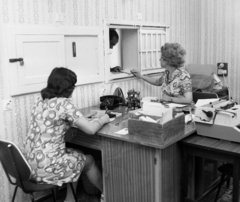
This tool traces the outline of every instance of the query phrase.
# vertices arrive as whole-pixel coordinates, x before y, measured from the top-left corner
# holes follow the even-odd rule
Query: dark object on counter
[[[114,95],[108,95],[100,97],[100,103],[101,101],[100,108],[101,109],[107,109],[112,110],[118,107],[120,106],[118,105],[122,102],[122,98],[118,96]]]
[[[108,118],[112,118],[116,117],[116,114],[111,114],[111,112],[106,114],[110,117]]]
[[[135,110],[135,108],[141,108],[140,103],[140,93],[139,91],[135,91],[134,89],[130,90],[129,90],[127,94],[128,94],[127,101],[128,105],[127,103],[128,108]]]

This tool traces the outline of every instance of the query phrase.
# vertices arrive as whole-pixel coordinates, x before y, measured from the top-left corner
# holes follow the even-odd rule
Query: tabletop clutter
[[[180,139],[184,136],[185,120],[185,114],[181,111],[176,110],[175,107],[164,104],[159,102],[147,101],[146,100],[142,102],[142,108],[135,110],[129,112],[128,126],[128,130],[129,134],[133,140],[144,143],[151,144],[164,147]]]

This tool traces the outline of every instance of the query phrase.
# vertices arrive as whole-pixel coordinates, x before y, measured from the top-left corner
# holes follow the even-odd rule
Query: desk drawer
[[[90,135],[86,134],[80,130],[76,128],[71,128],[66,132],[65,137],[66,142],[83,146],[88,147],[94,149],[101,150],[101,137],[97,135]]]

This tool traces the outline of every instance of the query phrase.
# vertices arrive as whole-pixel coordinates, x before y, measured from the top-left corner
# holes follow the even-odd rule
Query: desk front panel
[[[66,132],[65,137],[65,141],[71,143],[79,145],[93,149],[100,150],[101,150],[101,137],[97,135],[88,135],[79,130],[80,129],[75,128],[71,128]]]
[[[67,133],[65,138],[67,142],[94,149],[100,150],[102,155],[102,160],[105,201],[108,202],[164,202],[179,202],[180,200],[179,192],[180,186],[180,180],[181,164],[180,151],[177,143],[171,145],[164,149],[159,149],[152,147],[130,142],[97,135],[87,135],[76,129],[72,129]]]
[[[155,149],[136,144],[131,143],[107,138],[102,138],[102,159],[106,193],[105,194],[106,201],[109,202],[113,201],[116,202],[155,202],[155,165],[154,161],[155,155]]]

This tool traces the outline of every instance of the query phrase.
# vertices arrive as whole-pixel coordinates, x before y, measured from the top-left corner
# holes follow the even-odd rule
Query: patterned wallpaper
[[[103,19],[110,19],[126,21],[136,21],[138,12],[142,14],[142,21],[153,22],[170,25],[170,41],[182,44],[187,50],[187,63],[204,64],[211,64],[215,65],[219,62],[227,62],[229,69],[229,75],[224,82],[229,86],[232,97],[238,102],[240,101],[239,79],[240,71],[238,67],[240,52],[239,47],[240,25],[239,20],[240,0],[134,0],[0,0],[0,80],[0,106],[2,105],[2,100],[9,98],[9,80],[8,69],[3,65],[3,61],[8,60],[5,57],[5,49],[2,34],[2,28],[3,24],[41,26],[39,25],[54,26],[102,26]],[[35,100],[39,95],[39,93],[12,97],[13,110],[9,111],[5,111],[0,107],[0,134],[0,138],[11,140],[17,144],[21,145],[27,131],[30,113],[30,108]],[[80,108],[99,104],[99,89],[102,84],[91,84],[77,87],[73,95],[75,104]],[[142,96],[159,96],[159,88],[150,85],[138,80],[134,80],[118,83],[125,93],[130,89],[140,90]],[[11,200],[13,188],[8,182],[0,165],[0,201],[7,202]],[[20,202],[30,200],[27,196],[19,191],[16,200]],[[63,18],[63,22],[56,22],[56,14],[62,14]]]

